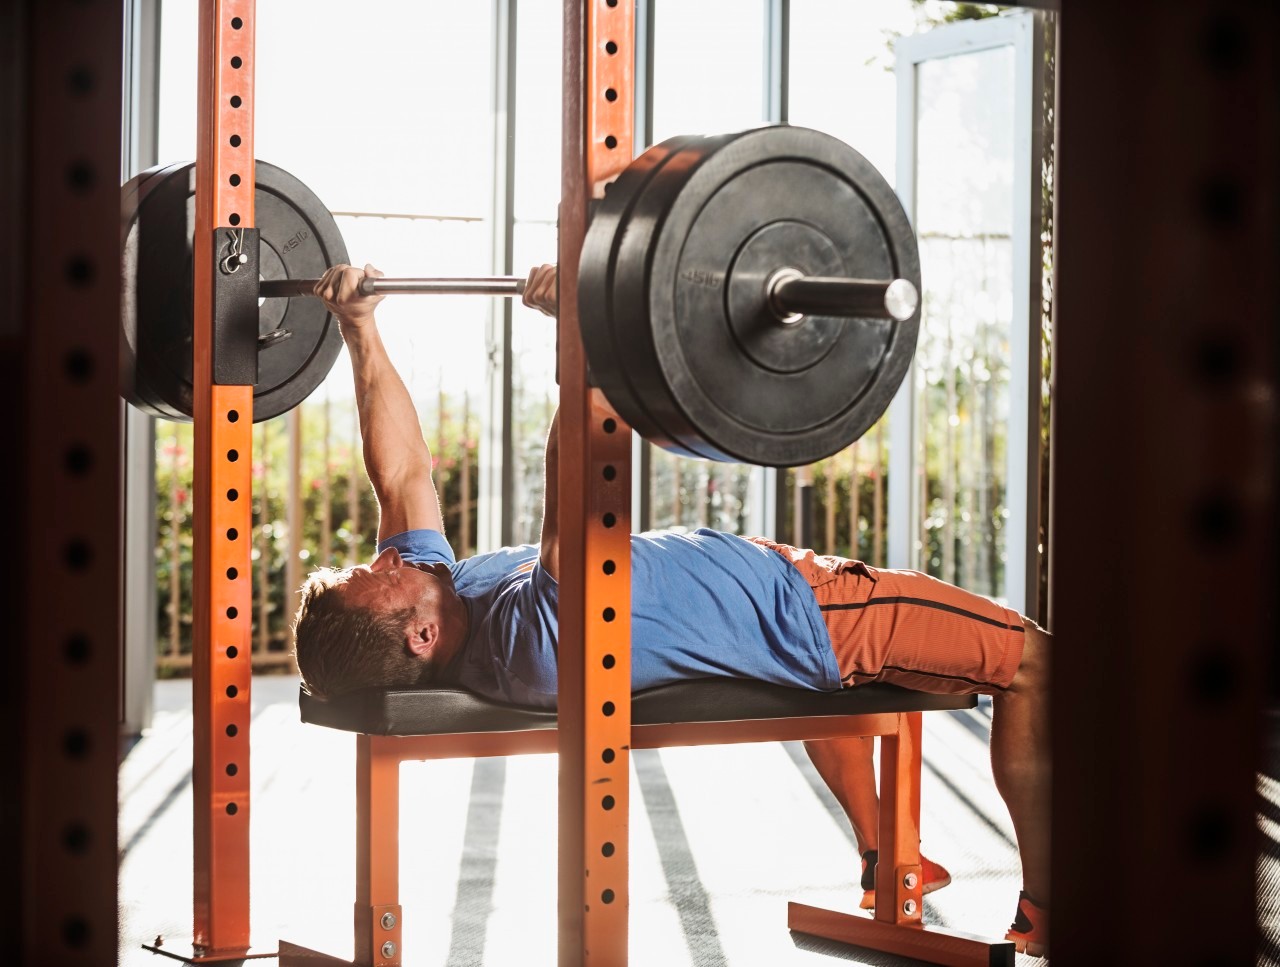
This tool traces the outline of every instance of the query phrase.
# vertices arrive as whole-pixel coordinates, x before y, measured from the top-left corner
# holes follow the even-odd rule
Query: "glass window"
[[[764,4],[739,0],[702,0],[696,3],[657,2],[654,38],[654,142],[681,134],[714,134],[757,126],[764,120]],[[650,526],[656,529],[691,529],[702,526],[738,533],[759,529],[752,524],[753,512],[764,500],[762,473],[755,467],[682,458],[655,447],[651,451],[649,487]]]
[[[820,129],[843,140],[864,155],[892,184],[894,175],[896,143],[896,82],[893,70],[893,46],[896,36],[913,32],[916,22],[912,0],[791,0],[789,79],[789,123]]]
[[[518,7],[516,69],[516,107],[513,211],[515,216],[513,254],[517,274],[533,266],[557,261],[557,217],[561,191],[561,162],[562,12],[559,0],[522,0]],[[560,398],[556,378],[556,321],[516,302],[513,307],[511,347],[512,449],[508,457],[512,467],[511,540],[517,543],[535,543],[540,539],[544,496],[544,454],[547,430]]]
[[[654,44],[654,142],[682,134],[715,134],[756,126],[763,120],[764,9],[762,0],[705,0],[674,2],[656,2]]]
[[[540,539],[543,510],[545,441],[551,419],[559,403],[559,388],[556,382],[556,321],[518,303],[513,308],[512,333],[512,426],[513,504],[509,510],[513,524],[513,541],[517,543],[536,543]],[[516,223],[514,252],[517,265],[531,265],[555,259],[557,235],[555,224]]]
[[[894,402],[894,477],[892,481],[891,564],[920,568],[947,581],[1002,600],[1018,610],[1034,612],[1041,394],[1042,179],[1039,128],[1043,121],[1044,15],[1014,10],[986,19],[947,24],[897,42],[901,147],[897,181],[919,238],[924,292],[921,331],[910,385]]]
[[[409,0],[382,0],[373,19],[353,17],[346,2],[315,0],[301,18],[295,5],[263,3],[257,9],[255,76],[255,153],[302,180],[333,211],[353,263],[371,262],[391,276],[482,275],[492,266],[493,120],[491,111],[493,31],[491,4],[460,4],[446,9]],[[294,411],[254,427],[255,662],[288,658],[288,619],[294,608],[294,578],[319,565],[369,560],[375,542],[377,507],[363,469],[349,360],[342,352],[324,384]],[[424,434],[431,445],[448,535],[459,557],[475,549],[480,426],[486,365],[485,324],[493,307],[481,298],[392,296],[379,309],[380,332],[418,410]],[[170,665],[189,663],[189,544],[190,426],[160,424],[157,434],[157,512],[160,522],[162,648]],[[161,18],[159,156],[163,163],[191,159],[195,151],[197,10],[196,0],[166,0]]]
[[[918,468],[920,499],[916,546],[919,566],[944,580],[987,595],[1003,596],[1007,478],[1006,448],[1009,431],[1010,329],[1012,324],[1013,48],[1002,47],[965,55],[925,61],[917,69],[917,139],[916,227],[920,245],[925,308],[915,370],[919,440],[923,450]]]

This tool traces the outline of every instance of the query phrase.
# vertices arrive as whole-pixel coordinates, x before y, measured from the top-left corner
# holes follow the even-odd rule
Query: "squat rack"
[[[919,836],[920,707],[900,699],[892,711],[786,712],[758,720],[749,713],[721,722],[669,718],[632,727],[630,637],[631,431],[588,379],[577,305],[578,263],[593,203],[633,158],[635,5],[614,0],[564,0],[562,191],[559,224],[560,303],[558,336],[560,415],[557,507],[561,562],[558,721],[554,733],[521,730],[414,736],[358,734],[355,964],[394,967],[402,962],[402,910],[398,903],[398,765],[407,759],[559,751],[559,956],[561,964],[623,964],[628,956],[629,748],[860,735],[883,735],[881,862],[876,920],[791,904],[791,928],[886,950],[968,964],[987,963],[996,948],[1010,955],[1011,947],[921,926]],[[196,200],[195,299],[196,544],[194,661],[195,735],[194,953],[189,962],[205,963],[268,955],[249,950],[248,852],[249,553],[250,459],[253,376],[233,366],[234,313],[227,308],[214,238],[244,231],[251,260],[244,275],[256,279],[256,237],[253,233],[253,0],[202,0]],[[348,963],[281,941],[281,964]]]

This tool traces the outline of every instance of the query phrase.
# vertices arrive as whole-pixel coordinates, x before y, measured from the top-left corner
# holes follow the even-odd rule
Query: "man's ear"
[[[377,555],[370,566],[370,570],[375,573],[395,569],[403,565],[400,553],[394,546],[389,546]]]
[[[406,630],[406,645],[413,654],[419,657],[425,657],[437,646],[439,635],[439,627],[435,622],[411,625]]]

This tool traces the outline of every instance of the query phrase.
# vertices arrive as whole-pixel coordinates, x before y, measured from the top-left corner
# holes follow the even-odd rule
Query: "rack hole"
[[[230,99],[230,104],[232,107],[237,109],[241,107],[243,102],[239,95],[233,95]]]
[[[91,840],[91,833],[87,826],[81,823],[73,823],[64,828],[63,835],[63,844],[67,851],[76,854],[83,854],[88,851]]]
[[[616,611],[612,608],[605,608],[602,613],[602,617],[605,622],[612,622],[616,617]]]
[[[232,606],[226,609],[226,614],[227,618],[231,619],[235,619],[238,615],[238,610],[236,607]]]
[[[229,139],[229,144],[234,148],[241,146],[242,141],[241,137],[237,134],[233,134]]]
[[[68,85],[74,94],[83,95],[90,93],[95,85],[95,76],[88,68],[81,66],[73,69],[68,76]]]
[[[241,219],[239,213],[231,213],[229,217],[229,223],[233,226],[239,225]]]
[[[612,512],[604,514],[602,520],[603,524],[606,528],[610,528],[614,527],[617,521],[616,517]]]
[[[76,383],[82,384],[88,382],[92,378],[94,371],[94,361],[92,356],[86,351],[82,349],[74,349],[67,353],[64,359],[64,369],[68,378]]]
[[[617,92],[614,88],[610,88],[605,91],[605,97],[607,101],[612,102],[616,101],[618,96]]]
[[[93,464],[92,452],[86,446],[78,445],[70,448],[65,455],[65,467],[72,476],[83,476],[89,472]]]
[[[85,162],[76,162],[70,166],[67,172],[67,179],[69,187],[78,192],[82,192],[91,188],[94,180],[94,172],[92,166]]]
[[[608,135],[604,140],[605,147],[611,150],[617,147],[618,142],[616,137],[612,135]]]
[[[237,30],[241,29],[243,25],[243,20],[239,17],[234,17],[231,21],[231,25],[233,29]]]
[[[88,942],[90,934],[90,928],[88,922],[80,917],[72,917],[65,920],[62,927],[62,937],[65,944],[70,948],[83,948]]]
[[[235,528],[228,528],[226,535],[228,540],[233,541],[238,540],[238,530]]]
[[[232,502],[238,500],[238,489],[232,488],[228,490],[226,495],[228,500]]]
[[[607,795],[602,798],[601,804],[603,809],[607,811],[613,809],[616,803],[614,797]]]
[[[235,449],[231,449],[227,451],[227,460],[230,462],[236,462],[239,457],[238,451]]]
[[[226,572],[227,580],[233,580],[237,579],[238,575],[238,569],[234,567],[229,567]]]
[[[616,663],[616,659],[614,655],[610,654],[605,654],[602,659],[602,664],[605,669],[611,669],[615,667]]]
[[[606,465],[602,471],[603,476],[606,481],[611,481],[615,479],[617,475],[616,467],[612,465]]]
[[[613,890],[609,889],[605,889],[601,895],[602,901],[606,904],[610,904],[613,902],[615,895]]]
[[[615,420],[611,418],[606,418],[603,423],[603,428],[605,432],[611,434],[615,432],[617,428],[617,424]]]
[[[226,657],[229,659],[235,659],[238,655],[238,650],[237,646],[232,645],[227,647],[226,652]]]
[[[606,560],[602,566],[603,573],[607,575],[611,575],[616,572],[616,563],[612,560]]]
[[[81,634],[74,634],[67,639],[64,645],[64,653],[67,661],[76,665],[84,664],[90,658],[91,646],[88,638]]]
[[[229,724],[225,730],[227,737],[235,737],[238,732],[238,727],[233,724]]]
[[[609,764],[615,760],[616,756],[615,750],[611,748],[605,748],[602,753],[602,759],[604,763]]]
[[[238,811],[238,805],[234,802],[229,802],[226,807],[226,811],[228,815],[235,815]]]
[[[237,174],[231,174],[229,178],[229,182],[232,187],[238,187],[241,183],[241,176]]]
[[[243,63],[242,59],[238,56],[233,56],[230,61],[230,64],[233,69],[239,69],[242,67]]]
[[[88,285],[92,281],[94,274],[94,265],[87,257],[77,256],[68,260],[66,264],[66,272],[67,280],[72,284],[78,286]]]
[[[237,686],[233,685],[228,685],[225,691],[228,698],[235,698],[238,694],[238,690]]]
[[[227,422],[234,423],[238,422],[240,416],[237,409],[230,409],[227,414]]]
[[[614,41],[611,40],[606,42],[605,47],[606,53],[611,56],[617,54],[618,46]]]
[[[74,571],[80,571],[86,569],[92,561],[93,555],[92,549],[86,541],[77,539],[69,542],[64,548],[63,558],[67,567]]]
[[[602,846],[602,855],[606,857],[611,857],[615,851],[615,845],[611,842],[605,842]]]
[[[63,745],[64,752],[70,759],[83,759],[88,755],[91,744],[88,732],[79,728],[68,731],[65,735]]]
[[[235,776],[238,771],[238,766],[234,763],[229,763],[226,767],[226,772],[228,776]]]
[[[612,716],[616,710],[613,702],[605,702],[602,707],[602,713],[607,717]]]

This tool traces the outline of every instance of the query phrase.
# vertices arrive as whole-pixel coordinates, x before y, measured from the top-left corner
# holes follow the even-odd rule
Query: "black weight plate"
[[[762,299],[770,252],[779,268],[865,279],[905,278],[921,287],[916,239],[896,195],[871,164],[849,146],[817,131],[775,126],[746,132],[727,142],[693,171],[668,212],[654,244],[648,275],[650,323],[659,361],[680,413],[661,417],[670,431],[683,437],[673,421],[683,414],[692,447],[713,458],[786,466],[807,464],[834,453],[861,436],[883,414],[909,366],[918,333],[918,313],[904,322],[810,317],[790,328],[773,321]],[[832,272],[833,258],[844,263]]]
[[[891,187],[859,153],[831,137],[806,129],[774,126],[716,138],[690,139],[626,199],[626,214],[615,214],[608,315],[616,346],[606,366],[591,355],[593,373],[621,414],[645,432],[637,415],[659,428],[650,438],[674,451],[716,459],[785,466],[807,464],[839,450],[860,436],[882,415],[907,370],[916,342],[919,314],[902,323],[810,317],[793,326],[783,326],[764,303],[765,283],[777,268],[793,268],[804,274],[870,279],[905,277],[919,288],[919,263],[914,234]]]
[[[652,416],[647,403],[660,388],[661,377],[651,339],[647,338],[647,322],[641,322],[639,334],[630,325],[631,310],[644,298],[643,286],[618,285],[633,279],[630,261],[638,251],[642,260],[652,237],[654,225],[634,213],[634,203],[651,181],[659,176],[664,166],[693,138],[677,137],[652,147],[633,161],[607,188],[603,199],[596,207],[581,250],[579,269],[579,325],[593,380],[627,422],[645,438],[673,450],[678,446]]]
[[[153,169],[133,179],[122,192],[123,288],[121,355],[122,395],[147,413],[188,422],[192,413],[194,165],[187,163]],[[330,265],[348,261],[341,234],[329,211],[305,185],[281,169],[261,161],[256,163],[255,219],[260,238],[260,271],[263,279],[316,278]],[[337,323],[317,299],[264,300],[260,309],[259,334],[283,328],[292,335],[259,352],[259,377],[254,389],[254,422],[259,422],[286,412],[306,398],[324,380],[342,346]]]

